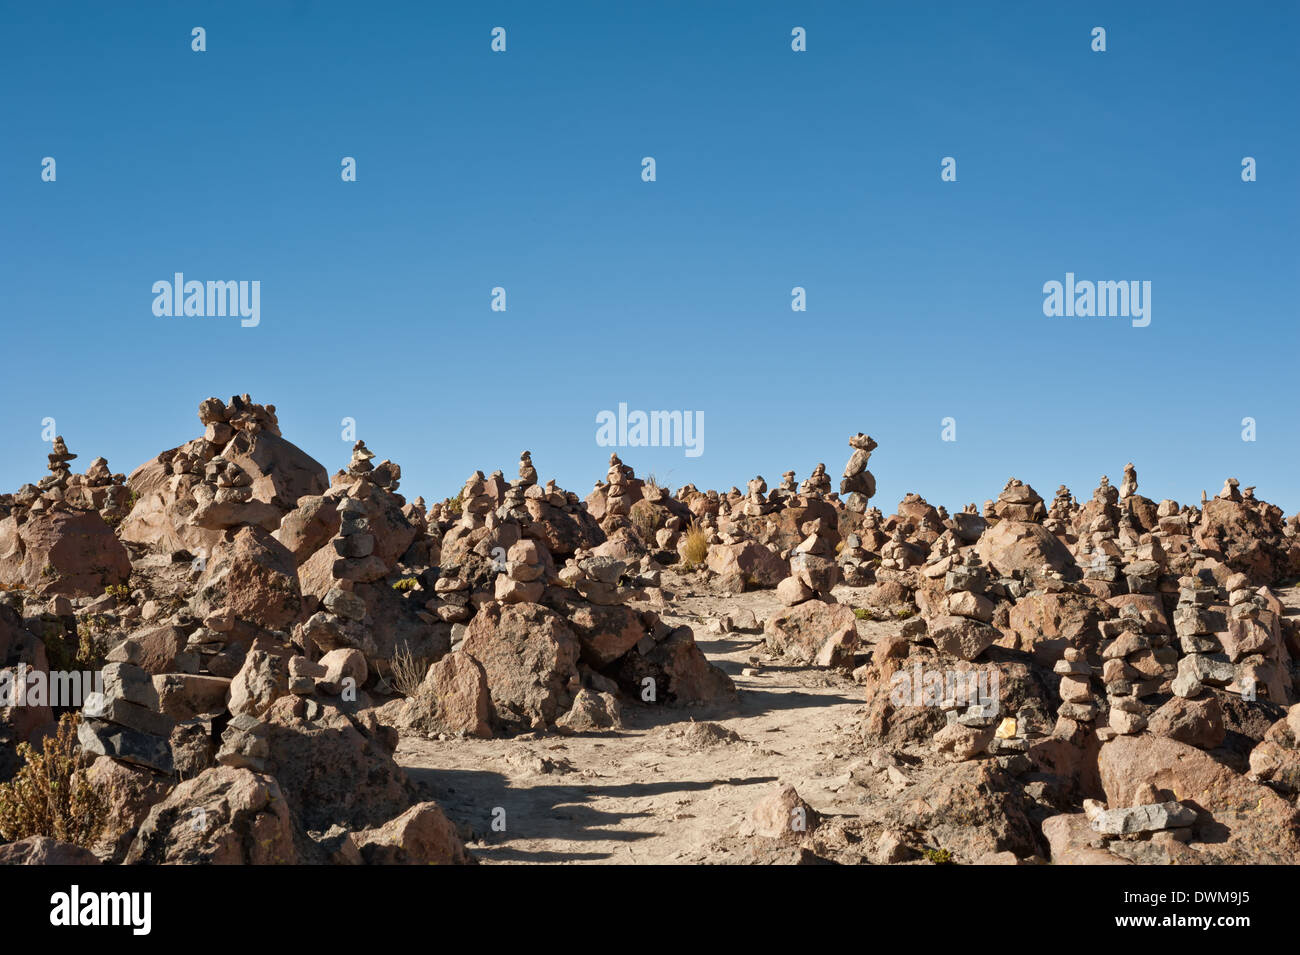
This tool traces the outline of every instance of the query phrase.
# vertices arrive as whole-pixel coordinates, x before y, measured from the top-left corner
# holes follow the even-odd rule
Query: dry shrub
[[[683,561],[687,567],[694,567],[703,563],[707,556],[709,548],[707,535],[697,519],[688,526],[685,532],[685,541],[681,551]]]
[[[413,656],[408,645],[404,644],[394,652],[390,663],[391,673],[388,681],[397,692],[406,697],[414,696],[417,689],[424,680],[431,662],[428,658]]]
[[[633,504],[629,513],[629,518],[640,539],[649,547],[655,547],[655,534],[664,522],[661,511],[649,502],[643,499]]]
[[[111,808],[111,795],[92,785],[78,761],[77,735],[78,713],[67,713],[60,719],[56,734],[45,739],[40,753],[26,742],[18,744],[17,752],[26,763],[9,783],[0,784],[0,835],[9,842],[40,835],[85,848],[93,846],[106,825]]]

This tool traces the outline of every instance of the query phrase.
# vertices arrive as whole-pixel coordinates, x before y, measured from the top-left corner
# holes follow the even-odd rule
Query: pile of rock
[[[1042,521],[1047,515],[1043,500],[1031,486],[1013,477],[1008,481],[992,508],[994,516],[1001,520],[1032,522]]]
[[[875,495],[876,487],[874,475],[867,469],[871,454],[879,445],[868,435],[858,433],[849,439],[850,446],[854,451],[846,464],[840,486],[840,493],[848,510],[860,513],[866,511],[870,498]]]
[[[875,581],[875,559],[863,545],[862,537],[857,533],[850,533],[845,536],[838,558],[840,577],[846,585],[854,587],[866,587]]]
[[[329,485],[324,467],[281,436],[274,405],[259,405],[246,395],[233,397],[229,403],[211,397],[200,403],[198,415],[205,428],[203,436],[155,457],[132,472],[125,483],[137,501],[118,529],[121,539],[164,554],[210,555],[230,529],[247,523],[274,529],[275,514],[282,517],[294,509],[302,497],[322,495]],[[194,522],[191,518],[205,503],[207,513]],[[207,466],[219,457],[220,461],[211,472]]]
[[[774,508],[769,504],[764,496],[767,490],[767,484],[761,476],[757,476],[748,482],[747,489],[743,505],[743,514],[748,517],[759,517],[771,513]]]
[[[103,689],[86,699],[78,729],[78,739],[84,751],[97,756],[108,756],[164,774],[173,773],[173,761],[170,737],[176,721],[161,711],[160,700],[150,674],[140,667],[130,663],[107,663],[102,670]]]
[[[823,498],[831,493],[831,481],[826,472],[824,463],[819,462],[815,467],[809,478],[800,485],[799,493],[804,497]]]
[[[781,483],[774,489],[769,497],[769,502],[777,506],[782,506],[788,500],[798,495],[798,485],[795,479],[795,470],[789,470],[783,473]]]
[[[110,474],[107,487],[97,493],[86,486],[86,479],[71,473],[68,462],[75,459],[61,436],[55,439],[49,458],[50,473],[36,485],[26,484],[17,493],[0,496],[0,590],[23,590],[39,596],[97,597],[103,594],[106,587],[123,585],[131,572],[128,553],[116,537],[106,518],[115,523],[125,505],[125,490],[115,485]],[[92,467],[97,483],[103,480],[101,469]]]
[[[821,517],[803,523],[800,529],[805,538],[796,546],[790,558],[790,575],[777,585],[777,596],[785,606],[790,607],[811,599],[834,602],[833,589],[839,579],[839,567],[836,561],[836,548],[839,541],[838,530],[827,520]]]
[[[1058,712],[1058,722],[1053,735],[1072,740],[1080,736],[1079,724],[1091,724],[1096,720],[1099,710],[1091,686],[1092,668],[1088,662],[1086,652],[1078,646],[1068,646],[1053,668],[1059,676],[1058,692],[1061,702]]]
[[[1043,523],[1051,532],[1059,537],[1066,543],[1073,543],[1073,525],[1075,521],[1078,509],[1078,505],[1068,487],[1063,484],[1058,486],[1052,503],[1048,509],[1047,515]]]
[[[76,459],[78,455],[70,453],[62,436],[56,436],[53,443],[48,459],[51,476],[42,481],[43,487],[57,487],[61,489],[67,486],[71,474],[70,461]]]

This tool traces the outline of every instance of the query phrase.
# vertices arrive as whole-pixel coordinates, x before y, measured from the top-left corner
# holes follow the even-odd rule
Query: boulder
[[[543,728],[553,723],[571,701],[567,689],[571,681],[577,681],[577,666],[581,645],[565,620],[549,608],[529,603],[503,605],[490,601],[483,605],[468,626],[460,650],[480,664],[488,680],[494,721],[522,728]]]
[[[471,865],[476,863],[465,847],[454,826],[443,813],[437,803],[429,801],[417,804],[382,826],[353,833],[352,838],[364,862],[371,865]]]
[[[765,623],[766,645],[775,653],[797,663],[828,666],[851,670],[859,643],[856,618],[851,608],[843,604],[829,604],[819,600],[810,600],[774,614]]]
[[[226,707],[232,715],[244,715],[260,718],[275,701],[289,693],[289,657],[284,653],[254,647],[248,653],[241,668],[230,684]]]
[[[1148,730],[1155,735],[1167,737],[1200,749],[1211,750],[1222,744],[1226,735],[1223,710],[1217,698],[1211,694],[1197,699],[1187,699],[1174,695],[1148,717]]]
[[[974,660],[999,638],[1000,633],[995,627],[967,617],[945,615],[930,619],[927,633],[937,649],[946,654],[968,661]]]
[[[289,550],[298,565],[303,563],[338,533],[341,522],[335,499],[322,495],[311,495],[299,499],[296,507],[282,518],[273,536]]]
[[[90,850],[45,836],[38,835],[25,838],[0,847],[0,865],[42,865],[75,866],[100,865],[100,860]]]
[[[298,618],[303,609],[296,562],[292,553],[269,533],[260,527],[244,526],[236,532],[232,541],[219,547],[209,561],[198,583],[198,591],[193,608],[197,616],[204,616],[226,608],[239,618],[255,626],[269,630],[285,629]]]
[[[721,577],[738,577],[752,586],[765,587],[774,587],[789,575],[789,566],[769,547],[752,540],[732,544],[715,544],[710,546],[706,561],[708,569]]]
[[[1167,847],[1173,862],[1184,864],[1295,864],[1300,862],[1300,812],[1272,790],[1246,779],[1201,750],[1167,737],[1146,734],[1115,737],[1100,748],[1097,764],[1108,804],[1116,807],[1133,806],[1139,787],[1152,787],[1159,799],[1183,802],[1199,811],[1198,820],[1192,827],[1193,841],[1187,845],[1173,843]]]
[[[490,723],[491,701],[486,675],[481,665],[466,653],[457,651],[449,654],[430,666],[425,677],[415,692],[406,702],[400,720],[407,729],[425,733],[458,733],[489,738],[492,734]]]
[[[818,826],[821,817],[799,795],[792,785],[779,785],[776,790],[763,797],[751,810],[751,820],[756,834],[762,838],[786,841],[799,841]]]
[[[120,862],[129,849],[142,823],[153,806],[166,797],[171,781],[152,772],[106,756],[99,756],[87,770],[87,780],[105,793],[111,793],[108,819],[99,841],[107,849],[112,860]]]
[[[580,643],[582,661],[596,669],[601,669],[611,664],[647,636],[650,629],[642,613],[626,606],[604,606],[577,601],[568,601],[560,608]]]
[[[377,724],[365,725],[329,703],[287,695],[277,700],[264,715],[265,756],[266,771],[275,777],[295,818],[308,831],[325,831],[336,824],[350,830],[380,825],[412,805],[412,789],[404,771],[395,763],[386,742],[376,734]]]
[[[179,721],[191,719],[203,715],[215,715],[226,711],[226,701],[230,691],[232,679],[207,675],[167,673],[153,676],[153,683],[159,702],[159,711]]]
[[[556,723],[557,730],[563,733],[576,733],[595,732],[622,728],[621,706],[616,697],[607,692],[599,692],[583,688],[575,694],[572,706]]]
[[[124,584],[131,573],[130,556],[98,512],[57,506],[42,512],[29,514],[21,525],[12,516],[0,521],[0,589],[26,589],[42,593],[75,596],[101,596],[107,586]]]
[[[1075,562],[1064,544],[1041,524],[1017,520],[1001,520],[986,531],[979,539],[977,550],[982,562],[1002,575],[1010,575],[1016,571],[1037,576],[1045,564],[1057,571],[1064,571]]]
[[[295,864],[298,860],[289,808],[274,777],[220,765],[176,786],[167,797],[150,809],[124,861],[129,864],[211,864],[246,865]]]

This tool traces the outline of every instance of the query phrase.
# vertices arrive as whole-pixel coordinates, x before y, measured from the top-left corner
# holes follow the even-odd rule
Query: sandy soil
[[[862,791],[848,784],[855,756],[850,735],[863,714],[863,688],[829,671],[780,664],[765,656],[761,632],[709,633],[709,619],[743,608],[754,610],[760,622],[780,606],[770,590],[725,597],[690,594],[690,581],[679,581],[672,612],[662,614],[668,622],[690,624],[704,653],[734,679],[740,693],[737,702],[726,707],[686,708],[625,704],[623,731],[565,737],[525,735],[509,739],[403,739],[396,758],[465,831],[474,854],[485,863],[666,863],[727,861],[744,832],[750,809],[780,781],[790,783],[822,813],[849,812]],[[859,631],[867,642],[897,623],[859,621]],[[718,739],[692,721],[711,721],[739,738]],[[504,809],[505,831],[493,831],[493,813]],[[835,592],[841,601],[853,604],[854,590],[841,587]],[[757,674],[741,675],[758,661]]]

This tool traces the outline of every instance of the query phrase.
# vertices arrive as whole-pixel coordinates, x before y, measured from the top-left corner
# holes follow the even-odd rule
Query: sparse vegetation
[[[709,547],[707,535],[697,519],[688,526],[685,532],[685,541],[681,551],[683,565],[689,569],[703,564],[707,556]]]
[[[112,584],[105,587],[105,594],[114,597],[119,601],[123,601],[130,598],[130,588],[125,584]]]
[[[664,520],[662,512],[648,501],[642,499],[633,504],[629,513],[629,517],[638,535],[647,546],[653,548],[655,544],[655,534],[662,527]]]
[[[864,608],[853,608],[853,612],[856,618],[860,620],[870,620],[874,619],[873,613],[870,609]]]
[[[942,865],[953,864],[953,860],[951,854],[947,849],[940,848],[938,849],[925,849],[922,854],[931,863],[937,865]]]
[[[106,824],[110,810],[112,794],[104,792],[91,785],[78,761],[76,737],[78,714],[70,713],[60,718],[57,733],[45,739],[40,753],[27,743],[20,743],[16,750],[24,762],[12,781],[0,785],[0,836],[11,842],[39,834],[86,848],[93,846]]]
[[[92,671],[101,669],[105,662],[109,647],[102,631],[107,629],[105,619],[97,616],[79,624],[75,635],[76,643],[73,647],[73,635],[56,626],[47,627],[42,635],[50,667],[55,670],[71,671],[75,670]]]
[[[403,592],[410,591],[418,588],[419,582],[417,578],[413,577],[404,577],[395,582],[391,585],[392,589],[396,591]]]
[[[426,657],[417,657],[412,654],[408,644],[403,644],[400,648],[396,649],[391,660],[391,672],[389,683],[395,691],[404,696],[412,697],[424,678],[431,663]]]

